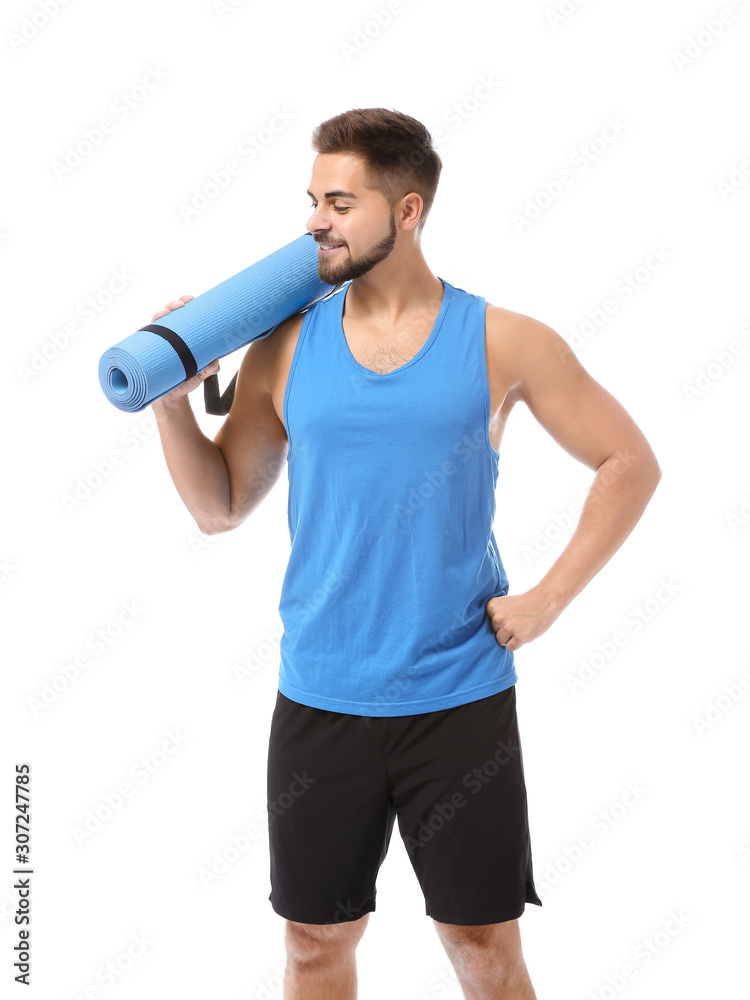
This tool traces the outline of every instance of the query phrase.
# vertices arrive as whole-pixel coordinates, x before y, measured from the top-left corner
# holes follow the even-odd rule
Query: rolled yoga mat
[[[123,411],[138,412],[203,369],[213,360],[224,356],[255,340],[268,336],[281,322],[331,294],[340,288],[321,281],[318,275],[318,248],[312,233],[305,234],[160,318],[158,323],[145,326],[108,349],[100,358],[98,371],[101,388],[109,401]],[[213,382],[211,395],[218,399],[218,380],[216,374],[204,382],[208,412],[228,412],[228,406],[223,396],[224,408],[209,408],[209,381]],[[232,394],[236,376],[228,390]]]

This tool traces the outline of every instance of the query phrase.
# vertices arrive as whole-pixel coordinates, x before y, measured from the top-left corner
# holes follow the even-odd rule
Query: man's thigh
[[[521,916],[528,901],[541,906],[534,884],[522,753],[516,713],[515,685],[494,695],[444,711],[387,720],[386,759],[397,810],[400,833],[425,898],[427,914],[440,923],[473,926],[501,923]]]
[[[389,795],[379,730],[367,725],[363,717],[320,710],[291,701],[279,692],[270,729],[267,777],[271,891],[269,898],[276,913],[300,924],[334,924],[355,921],[375,909],[376,876],[387,852],[395,819],[395,807]]]

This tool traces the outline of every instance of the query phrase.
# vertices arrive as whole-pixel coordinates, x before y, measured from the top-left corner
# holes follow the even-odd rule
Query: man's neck
[[[420,251],[406,259],[394,260],[390,257],[366,274],[352,281],[346,297],[346,313],[349,318],[375,325],[394,326],[408,317],[433,310],[436,302],[439,306],[443,293],[443,283],[430,270]]]

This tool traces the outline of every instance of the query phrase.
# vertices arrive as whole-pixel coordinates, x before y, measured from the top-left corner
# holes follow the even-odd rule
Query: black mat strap
[[[218,374],[209,375],[203,382],[204,390],[204,400],[207,413],[213,415],[227,415],[232,405],[238,373],[236,373],[222,394],[220,392]]]
[[[178,355],[183,365],[185,372],[186,380],[197,374],[198,370],[196,361],[190,349],[183,339],[173,331],[166,327],[156,324],[152,324],[141,328],[142,330],[154,333],[164,338],[173,348]]]

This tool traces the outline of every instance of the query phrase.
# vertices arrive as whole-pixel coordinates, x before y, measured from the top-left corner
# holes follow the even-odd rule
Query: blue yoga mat
[[[306,233],[159,319],[156,323],[145,326],[108,349],[100,358],[98,372],[100,385],[107,399],[121,411],[138,412],[203,369],[214,359],[223,357],[251,342],[269,335],[281,322],[331,294],[339,287],[327,284],[318,278],[318,249],[313,234]]]

